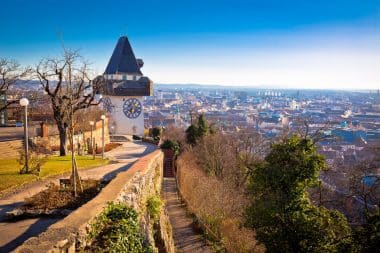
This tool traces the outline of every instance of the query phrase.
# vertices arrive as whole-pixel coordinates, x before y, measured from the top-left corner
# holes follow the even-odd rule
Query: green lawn
[[[21,167],[18,163],[16,159],[0,159],[0,192],[6,189],[28,182],[35,180],[39,177],[30,174],[26,174],[20,175],[19,172]],[[47,162],[43,165],[40,173],[40,177],[43,178],[48,176],[55,175],[71,171],[71,156],[62,157],[56,156],[50,156]],[[92,156],[76,156],[79,169],[84,169],[106,164],[110,161],[108,160],[103,160],[99,158],[94,159],[93,161]]]

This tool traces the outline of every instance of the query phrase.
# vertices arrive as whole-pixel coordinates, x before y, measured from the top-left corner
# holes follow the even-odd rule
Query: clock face
[[[112,103],[110,98],[106,97],[102,99],[103,104],[103,108],[106,112],[111,113],[113,112],[114,106]]]
[[[139,100],[135,98],[130,98],[124,102],[123,109],[123,111],[126,116],[127,117],[131,119],[137,118],[141,113],[142,111],[142,106]]]

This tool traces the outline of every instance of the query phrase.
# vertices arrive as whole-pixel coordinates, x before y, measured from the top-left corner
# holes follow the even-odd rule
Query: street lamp
[[[105,120],[106,116],[105,115],[101,115],[102,125],[102,159],[104,159],[104,150],[105,146],[104,133]]]
[[[25,168],[25,173],[27,173],[29,169],[28,164],[28,138],[27,121],[27,108],[29,104],[29,100],[26,98],[21,98],[19,102],[21,106],[25,108],[24,111],[24,139],[25,157],[25,165],[24,170]]]
[[[90,143],[93,156],[93,159],[95,159],[95,142],[94,144],[95,140],[93,138],[93,133],[94,123],[95,125],[94,121],[90,121],[89,124],[90,122],[91,130],[91,134]]]
[[[111,137],[110,135],[111,139],[111,142],[114,141],[114,132],[115,134],[114,130],[115,128],[113,124],[111,127],[111,132],[110,130]]]
[[[101,102],[100,101],[102,98],[102,94],[95,94],[95,99],[97,102]]]

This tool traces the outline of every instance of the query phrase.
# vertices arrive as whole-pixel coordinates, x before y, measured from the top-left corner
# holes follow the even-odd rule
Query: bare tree
[[[72,51],[64,49],[64,53],[62,58],[54,59],[43,59],[38,65],[36,70],[37,76],[44,90],[50,98],[53,112],[53,116],[58,128],[60,140],[60,156],[66,156],[67,129],[69,130],[72,164],[72,173],[71,177],[74,194],[76,197],[78,185],[82,191],[82,187],[78,172],[74,149],[74,114],[79,111],[94,105],[99,105],[95,98],[96,94],[100,91],[103,82],[103,78],[90,79],[88,65],[82,58],[77,51]]]
[[[36,69],[36,73],[42,87],[50,98],[53,112],[53,116],[59,132],[60,144],[60,155],[65,156],[67,152],[66,143],[67,145],[67,129],[72,125],[73,115],[80,110],[81,110],[100,103],[94,98],[100,90],[103,82],[101,78],[97,78],[92,81],[89,77],[89,72],[88,65],[82,58],[77,51],[72,51],[64,49],[63,57],[59,58],[50,58],[41,60]]]
[[[294,124],[295,126],[293,131],[290,131],[290,129],[283,129],[285,130],[281,138],[286,138],[294,134],[298,135],[301,138],[308,138],[312,139],[314,143],[317,143],[322,141],[328,138],[333,138],[330,136],[326,136],[324,132],[333,128],[334,125],[338,124],[338,122],[331,121],[327,121],[322,123],[317,123],[310,117],[300,117],[295,119]],[[317,125],[316,127],[312,127],[312,125]]]
[[[0,95],[6,94],[16,83],[17,82],[23,79],[28,76],[31,72],[31,69],[27,67],[25,68],[21,67],[21,66],[17,61],[13,60],[9,60],[4,58],[0,58]],[[0,104],[0,112],[6,110],[11,104],[19,102],[15,100],[4,100],[4,102]]]
[[[163,132],[163,139],[165,140],[169,140],[176,141],[180,146],[184,147],[186,144],[186,134],[184,130],[184,129],[177,127],[173,124],[174,125],[169,125]]]
[[[238,142],[237,147],[237,151],[236,155],[238,158],[239,164],[242,169],[244,173],[240,180],[239,186],[244,184],[247,180],[249,175],[257,166],[263,162],[264,158],[268,152],[270,145],[269,141],[254,129],[247,129],[235,134],[235,138]]]
[[[74,126],[76,130],[83,131],[89,131],[91,130],[91,126],[89,124],[90,121],[95,121],[100,120],[101,116],[105,112],[99,107],[91,107],[78,111],[74,114]]]
[[[336,163],[329,165],[327,169],[321,172],[319,183],[315,188],[310,188],[309,191],[313,203],[319,206],[323,206],[329,209],[335,209],[345,214],[349,222],[353,224],[360,224],[366,222],[367,215],[374,211],[378,210],[380,201],[380,177],[377,172],[380,168],[380,153],[378,148],[370,146],[365,148],[365,152],[358,155],[364,158],[352,163],[347,164],[342,160],[336,160]]]
[[[372,210],[375,209],[379,202],[380,204],[380,177],[377,172],[380,167],[380,146],[375,146],[373,147],[369,147],[366,155],[366,159],[360,161],[352,167],[354,168],[350,170],[349,190],[351,194],[357,201],[363,205],[365,213],[367,213]]]
[[[214,175],[220,178],[226,177],[226,173],[228,172],[230,168],[237,168],[236,147],[236,141],[229,135],[216,134],[214,135],[206,135],[194,148],[195,153],[197,153],[197,162],[205,171],[211,175]]]

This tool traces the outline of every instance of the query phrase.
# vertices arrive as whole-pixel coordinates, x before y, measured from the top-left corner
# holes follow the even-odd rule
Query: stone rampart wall
[[[31,238],[15,250],[15,252],[74,252],[83,248],[90,242],[87,235],[91,229],[91,225],[107,205],[109,201],[126,203],[134,208],[140,215],[140,227],[152,246],[154,244],[152,223],[146,209],[146,202],[149,197],[160,193],[163,177],[163,153],[158,150],[141,158],[128,170],[120,173],[93,199],[82,206],[60,221],[52,225],[43,233],[36,237]],[[160,217],[160,226],[161,236],[165,243],[165,248],[166,252],[175,252],[174,244],[172,239],[170,223],[167,216],[163,210]]]

